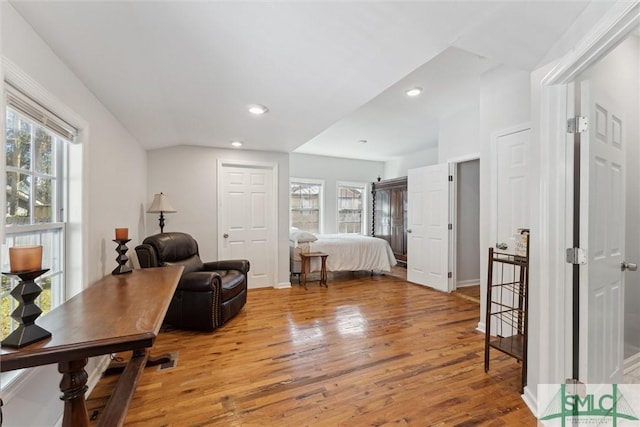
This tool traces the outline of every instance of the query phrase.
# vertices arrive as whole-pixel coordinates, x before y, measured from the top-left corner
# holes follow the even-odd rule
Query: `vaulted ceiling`
[[[437,145],[438,120],[472,103],[479,74],[498,64],[532,71],[587,6],[588,1],[426,1],[422,2],[384,1],[339,2],[335,1],[70,1],[14,1],[9,2],[53,50],[146,149],[180,145],[198,145],[229,148],[232,140],[244,141],[244,149],[310,153],[380,160]],[[247,113],[248,104],[264,104],[270,111],[260,117]],[[403,91],[415,85],[425,89],[419,97],[408,99]],[[366,150],[357,141],[367,139]]]

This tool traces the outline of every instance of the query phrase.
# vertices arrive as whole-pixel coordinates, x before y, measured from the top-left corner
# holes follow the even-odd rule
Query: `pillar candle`
[[[40,270],[42,265],[42,246],[14,246],[16,247],[9,247],[10,269],[12,273],[16,273],[36,270]]]
[[[128,228],[116,228],[115,231],[115,239],[118,240],[124,240],[128,239]]]

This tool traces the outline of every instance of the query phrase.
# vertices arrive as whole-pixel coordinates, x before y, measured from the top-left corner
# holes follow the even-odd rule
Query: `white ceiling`
[[[199,145],[229,148],[231,140],[244,140],[244,149],[310,153],[375,160],[383,160],[436,145],[438,120],[477,102],[478,74],[499,63],[528,70],[534,69],[589,3],[585,1],[456,1],[424,2],[380,1],[341,2],[301,1],[74,1],[16,0],[9,2],[55,52],[146,149],[180,145]],[[254,103],[266,105],[270,112],[258,118],[247,113],[246,105]],[[417,85],[426,89],[419,98],[406,98],[404,89]],[[366,150],[357,141],[367,139]]]

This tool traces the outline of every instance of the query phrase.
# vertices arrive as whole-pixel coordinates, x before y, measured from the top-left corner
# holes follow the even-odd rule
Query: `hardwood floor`
[[[250,290],[247,304],[241,313],[212,334],[173,330],[160,333],[152,353],[178,352],[177,366],[167,369],[147,368],[141,378],[126,420],[128,426],[360,426],[406,425],[417,426],[534,426],[537,422],[519,395],[520,366],[511,358],[492,351],[491,370],[485,374],[483,367],[484,335],[475,331],[478,320],[478,305],[472,301],[411,284],[392,276],[373,276],[361,273],[342,279],[330,279],[328,289],[309,282],[307,291],[296,285],[289,289],[268,289]],[[87,403],[90,413],[103,407],[117,376],[102,378]]]
[[[480,290],[480,285],[476,285],[472,286],[459,287],[452,293],[456,296],[467,299],[478,304],[480,303],[480,297],[481,299]]]

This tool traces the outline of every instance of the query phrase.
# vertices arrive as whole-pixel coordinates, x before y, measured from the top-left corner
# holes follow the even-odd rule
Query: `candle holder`
[[[34,270],[16,273],[10,272],[1,274],[19,281],[19,283],[10,293],[19,303],[18,307],[12,312],[11,317],[19,323],[19,327],[15,330],[2,341],[2,346],[20,348],[43,339],[51,337],[51,333],[43,328],[35,324],[36,319],[41,315],[42,311],[35,303],[35,299],[40,295],[42,289],[34,280],[49,270],[49,269]]]
[[[116,250],[118,254],[116,258],[118,265],[112,272],[112,274],[116,275],[120,274],[131,273],[132,269],[127,265],[128,259],[126,253],[128,250],[126,243],[132,239],[113,239],[114,242],[118,243]]]

